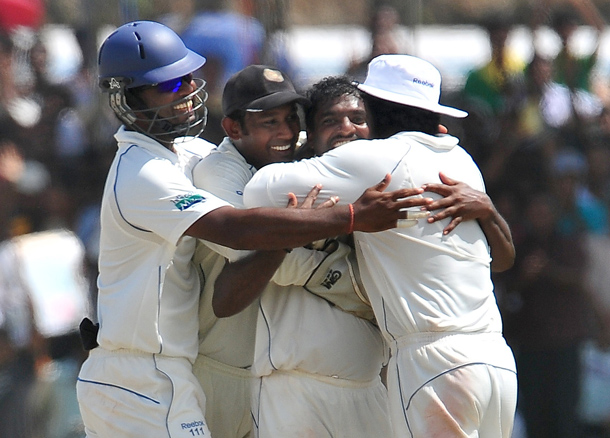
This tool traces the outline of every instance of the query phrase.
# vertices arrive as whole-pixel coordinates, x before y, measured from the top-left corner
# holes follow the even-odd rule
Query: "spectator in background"
[[[34,332],[32,308],[28,295],[16,279],[17,268],[13,248],[5,241],[0,244],[0,438],[31,438],[35,421],[31,418],[32,411],[31,398],[36,382],[34,363]]]
[[[610,108],[604,107],[599,115],[590,125],[588,135],[589,141],[585,152],[587,159],[588,168],[587,179],[587,185],[593,194],[610,208]]]
[[[515,352],[519,379],[519,393],[518,410],[524,416],[528,437],[541,438],[572,438],[580,436],[578,428],[577,406],[580,389],[580,345],[589,336],[588,325],[589,312],[587,290],[583,287],[587,253],[585,246],[583,227],[569,232],[562,231],[560,221],[563,215],[558,207],[561,193],[533,192],[527,203],[523,225],[525,232],[514,241],[518,256],[509,277],[508,294],[500,301],[507,340]]]
[[[552,27],[561,39],[561,48],[555,59],[554,80],[565,85],[572,91],[577,90],[592,91],[591,74],[597,62],[600,36],[605,29],[605,22],[592,0],[568,0],[567,5],[557,8],[552,15]],[[595,40],[592,52],[584,56],[578,55],[574,50],[574,43],[573,38],[581,22],[579,18],[584,20],[585,24],[592,27],[595,33]]]
[[[593,71],[597,63],[600,38],[601,33],[605,30],[605,21],[591,0],[569,0],[567,4],[552,11],[552,20],[551,25],[560,38],[561,42],[561,48],[554,61],[553,79],[566,87],[573,103],[574,108],[570,112],[571,116],[566,125],[568,129],[563,129],[563,135],[571,141],[571,146],[581,150],[585,149],[587,124],[591,121],[591,115],[596,116],[601,112],[602,104],[600,100],[593,90]],[[574,37],[582,21],[587,25],[591,27],[595,33],[594,45],[591,53],[584,55],[577,54],[575,50]]]
[[[599,139],[593,139],[589,144],[585,153],[587,162],[588,171],[586,177],[586,183],[591,194],[605,204],[606,208],[610,208],[610,144]]]
[[[12,38],[7,34],[0,31],[0,132],[3,138],[9,139],[15,143],[20,145],[18,152],[26,158],[31,158],[29,152],[25,149],[20,140],[24,138],[27,147],[30,140],[26,132],[23,132],[25,125],[30,125],[38,119],[39,115],[39,107],[22,99],[21,94],[16,82],[15,73],[16,68],[14,60],[16,50]]]
[[[545,187],[550,176],[549,167],[557,151],[561,146],[560,142],[565,142],[564,132],[571,129],[574,111],[578,112],[582,120],[594,120],[594,114],[589,113],[589,106],[580,99],[574,99],[567,87],[554,81],[552,60],[536,53],[525,70],[524,89],[521,100],[517,103],[513,128],[510,130],[515,137],[514,142],[506,142],[503,148],[499,148],[488,161],[486,169],[492,190],[512,186],[512,190],[524,197],[537,187]]]
[[[47,52],[41,35],[32,34],[35,39],[31,47],[21,41],[19,45],[12,44],[14,37],[6,36],[2,41],[2,95],[2,119],[0,137],[10,143],[25,163],[25,171],[14,186],[23,195],[12,214],[27,226],[20,233],[42,230],[58,226],[59,212],[63,217],[61,227],[72,227],[72,213],[77,210],[76,195],[80,187],[76,178],[80,164],[79,160],[87,146],[84,130],[78,130],[78,113],[71,111],[70,90],[65,86],[53,83],[49,78],[47,66]],[[15,61],[20,58],[19,72]]]
[[[516,353],[520,386],[519,411],[525,419],[528,437],[569,437],[584,436],[580,429],[577,407],[582,391],[582,349],[587,339],[608,337],[608,303],[607,288],[602,281],[608,269],[608,208],[587,185],[588,168],[585,155],[576,150],[568,148],[561,137],[557,137],[554,151],[539,161],[547,170],[536,185],[531,185],[528,193],[523,192],[519,198],[527,200],[522,216],[513,216],[510,220],[518,256],[514,267],[500,278],[498,299],[505,323],[507,340]]]
[[[82,254],[80,243],[73,234],[66,231],[52,231],[44,233],[33,233],[6,240],[0,246],[0,332],[6,336],[0,335],[3,350],[0,359],[0,375],[2,379],[0,386],[0,417],[3,421],[0,436],[5,430],[19,437],[27,431],[27,437],[61,438],[83,437],[84,431],[77,404],[75,386],[77,372],[84,355],[76,329],[83,312],[86,308],[87,293],[81,282]],[[18,421],[24,421],[28,423],[21,426],[23,430],[13,430],[11,426],[20,427]],[[7,417],[5,409],[14,412]]]
[[[31,372],[31,366],[24,368],[18,350],[4,329],[0,327],[0,438],[31,438],[34,422],[31,415],[32,411],[29,404],[34,382]]]
[[[12,142],[5,141],[0,143],[0,204],[2,207],[0,210],[0,243],[11,236],[10,228],[13,215],[18,207],[19,196],[16,188],[16,184],[23,174],[25,166],[24,160],[19,151]]]
[[[488,36],[491,51],[489,60],[486,64],[471,71],[467,76],[463,91],[467,102],[484,106],[489,114],[493,116],[508,115],[514,110],[515,103],[519,98],[525,63],[507,44],[508,37],[515,24],[511,17],[499,14],[488,17],[483,24]]]
[[[46,213],[41,207],[44,203],[44,197],[49,189],[51,177],[46,167],[37,161],[25,159],[20,145],[9,139],[0,139],[0,190],[1,210],[0,222],[3,226],[0,232],[0,241],[41,229]]]
[[[566,234],[573,234],[581,231],[588,234],[607,235],[609,231],[609,221],[608,207],[593,195],[586,183],[586,178],[588,171],[586,157],[580,152],[565,147],[556,152],[551,162],[550,191],[557,196],[560,213],[558,224],[560,231]]]
[[[493,197],[493,185],[500,176],[501,166],[498,162],[498,158],[502,159],[518,145],[513,129],[516,109],[523,96],[523,73],[526,63],[506,43],[514,25],[512,17],[507,15],[493,14],[486,18],[482,24],[488,35],[490,50],[489,60],[483,65],[477,67],[469,72],[461,92],[462,107],[469,111],[470,116],[465,120],[463,141],[466,148],[481,168]]]
[[[406,45],[402,38],[399,30],[400,18],[397,10],[393,6],[386,4],[377,6],[373,12],[370,27],[371,47],[370,51],[364,59],[352,61],[345,74],[355,81],[363,82],[366,77],[368,64],[371,60],[379,55],[386,54],[397,54],[406,52]]]
[[[54,313],[59,319],[75,304],[67,300],[53,301],[54,293],[53,283],[74,278],[83,273],[65,273],[48,265],[30,278],[24,272],[25,258],[42,260],[40,252],[27,251],[17,242],[38,240],[41,230],[74,229],[74,219],[79,209],[78,200],[84,196],[90,196],[80,178],[82,153],[89,145],[83,132],[77,132],[79,114],[71,106],[71,90],[50,80],[48,73],[48,56],[42,34],[31,33],[35,38],[33,46],[14,44],[15,35],[0,35],[0,206],[0,357],[0,437],[21,437],[70,438],[84,435],[75,395],[76,374],[82,358],[82,348],[76,333],[77,323],[72,324],[70,333],[42,334],[39,323],[41,309],[47,309],[35,296],[32,281],[43,282],[42,293],[49,297],[48,305],[58,305],[63,310]],[[50,248],[56,255],[66,248],[61,245]],[[31,73],[26,75],[17,70],[17,59],[20,67]],[[63,256],[56,259],[59,264],[66,262]],[[85,178],[90,178],[96,172],[89,172]],[[94,164],[101,167],[104,162],[98,161]]]
[[[36,42],[29,51],[30,64],[33,74],[33,83],[32,92],[38,102],[42,102],[42,109],[40,121],[36,126],[39,135],[44,136],[45,140],[45,146],[51,155],[48,164],[55,180],[63,186],[72,187],[77,184],[77,172],[89,147],[87,135],[83,120],[76,109],[76,100],[68,85],[50,81],[48,52],[42,36],[38,35]]]
[[[524,93],[523,100],[519,103],[516,122],[517,134],[525,143],[536,142],[544,138],[549,131],[565,124],[571,113],[571,102],[569,93],[559,84],[553,80],[553,64],[552,59],[536,53],[525,70]]]

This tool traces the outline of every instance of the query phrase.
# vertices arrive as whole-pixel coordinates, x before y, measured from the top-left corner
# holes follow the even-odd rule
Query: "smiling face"
[[[181,78],[177,78],[154,86],[148,86],[142,87],[137,96],[149,110],[143,111],[133,109],[140,118],[144,114],[143,121],[139,121],[139,126],[153,134],[163,134],[169,130],[169,128],[187,124],[193,122],[196,116],[192,96],[193,92],[197,90],[197,86],[193,80],[193,75],[189,74]],[[178,132],[174,137],[178,137]],[[151,124],[149,121],[156,122]]]
[[[361,98],[353,95],[346,94],[339,97],[332,99],[320,108],[315,115],[313,121],[314,126],[308,133],[308,142],[313,149],[316,155],[320,155],[328,151],[351,141],[359,139],[366,139],[370,137],[370,131],[366,119],[366,112],[364,104]]]
[[[239,151],[244,157],[248,163],[259,169],[268,164],[279,162],[287,162],[293,159],[297,140],[300,129],[300,121],[295,103],[290,103],[272,109],[259,112],[246,112],[242,127],[239,121],[227,117],[223,118],[223,127]]]

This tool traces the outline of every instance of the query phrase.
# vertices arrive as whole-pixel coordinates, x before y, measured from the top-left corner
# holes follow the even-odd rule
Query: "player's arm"
[[[367,189],[353,205],[351,209],[349,205],[339,205],[332,208],[312,209],[261,208],[245,209],[238,209],[228,206],[219,207],[200,218],[187,229],[184,234],[237,249],[252,249],[269,250],[299,247],[318,240],[355,231],[376,232],[396,227],[398,219],[405,219],[407,213],[404,209],[426,205],[433,200],[419,196],[424,191],[420,188],[402,189],[391,192],[383,192],[391,180],[388,174],[380,183]]]
[[[497,210],[490,198],[486,193],[476,190],[464,183],[452,179],[440,172],[441,184],[427,184],[423,186],[424,190],[433,192],[444,196],[429,205],[427,209],[431,211],[441,210],[427,219],[431,223],[450,217],[452,218],[448,226],[443,230],[443,234],[448,234],[462,222],[474,219],[478,221],[487,239],[490,246],[492,260],[491,267],[494,272],[502,272],[512,267],[515,259],[515,250],[510,229],[507,223]]]
[[[215,282],[212,300],[212,307],[215,315],[220,318],[231,316],[240,312],[252,303],[263,291],[287,254],[287,250],[256,251],[235,261],[226,263]],[[296,196],[291,195],[288,204],[288,209],[296,209],[297,205],[300,209],[311,209],[316,200],[320,190],[318,185],[309,192],[302,205],[298,206]],[[317,209],[325,209],[334,205],[337,201],[333,199],[322,203]]]
[[[287,253],[283,250],[272,250],[270,251],[256,251],[234,262],[227,262],[215,282],[212,300],[212,307],[215,315],[220,318],[227,317],[237,314],[251,304],[261,294]]]

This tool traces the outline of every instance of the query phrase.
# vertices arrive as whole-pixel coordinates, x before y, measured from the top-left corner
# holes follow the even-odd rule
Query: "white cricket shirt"
[[[192,363],[197,354],[199,279],[191,261],[196,239],[182,235],[196,220],[219,207],[229,204],[194,186],[191,179],[192,169],[214,146],[201,139],[176,144],[176,154],[145,135],[120,128],[115,137],[118,143],[118,150],[109,171],[102,200],[98,289],[98,317],[100,324],[98,339],[100,346],[109,350],[125,349],[188,358]]]

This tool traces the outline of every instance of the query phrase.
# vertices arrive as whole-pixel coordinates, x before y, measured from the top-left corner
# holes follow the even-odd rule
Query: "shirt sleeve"
[[[114,196],[119,215],[131,226],[137,229],[154,233],[175,245],[189,227],[202,216],[220,207],[231,205],[226,202],[203,190],[197,189],[182,171],[178,167],[168,160],[160,158],[140,161],[141,157],[136,153],[124,155],[117,169],[114,187]]]
[[[235,159],[228,154],[218,153],[213,153],[202,160],[197,164],[193,170],[193,184],[197,187],[203,189],[228,202],[236,208],[244,208],[243,197],[243,189],[252,176],[252,172],[248,169],[236,162]]]
[[[251,177],[252,173],[249,169],[245,168],[233,157],[230,154],[218,152],[209,155],[199,162],[193,169],[193,184],[197,187],[203,189],[234,206],[236,208],[244,208],[243,203],[243,188]],[[203,241],[209,248],[226,258],[230,262],[234,262],[242,258],[251,253],[251,251],[233,249],[207,241]]]
[[[247,185],[244,191],[244,205],[248,207],[273,206],[277,207],[285,206],[290,192],[295,193],[300,203],[316,184],[322,184],[322,189],[318,197],[318,203],[328,200],[332,196],[339,196],[341,203],[354,203],[366,189],[380,182],[387,173],[391,173],[396,165],[391,158],[372,153],[375,148],[372,141],[355,141],[320,156],[292,163],[275,163],[264,167],[257,172]]]

